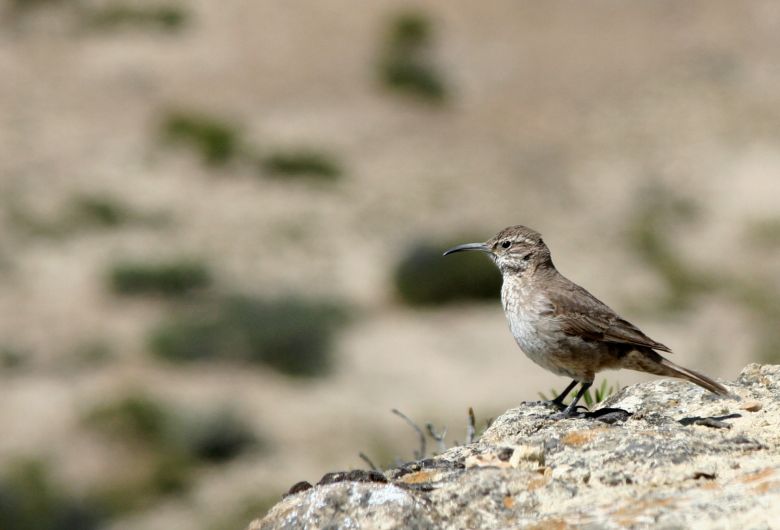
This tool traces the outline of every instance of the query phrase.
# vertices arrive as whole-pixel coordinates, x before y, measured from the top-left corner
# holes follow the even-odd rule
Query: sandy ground
[[[534,3],[433,0],[408,4],[429,13],[436,24],[436,58],[453,90],[450,104],[434,109],[383,92],[373,78],[374,62],[387,17],[398,10],[396,2],[264,2],[203,0],[187,3],[194,22],[177,35],[130,30],[109,34],[77,30],[69,9],[44,10],[16,21],[7,16],[0,31],[0,332],[4,345],[28,352],[30,359],[22,370],[0,372],[0,461],[24,454],[45,455],[73,485],[96,480],[115,464],[115,456],[79,426],[82,410],[139,386],[176,402],[198,405],[229,403],[246,413],[271,441],[271,451],[203,472],[193,492],[117,522],[114,528],[193,528],[247,497],[276,494],[300,479],[316,480],[324,471],[360,465],[359,450],[411,455],[415,437],[389,410],[395,406],[421,422],[433,420],[461,439],[467,407],[474,406],[481,418],[492,416],[563,381],[532,365],[513,345],[498,304],[412,311],[397,303],[390,281],[393,264],[411,241],[465,233],[490,235],[504,226],[523,222],[543,232],[560,269],[676,351],[675,360],[718,377],[733,378],[756,350],[750,314],[721,296],[701,297],[690,311],[669,316],[648,309],[661,285],[655,274],[626,245],[628,226],[650,186],[664,186],[697,204],[698,218],[667,233],[683,260],[736,277],[777,281],[778,254],[751,246],[745,232],[753,221],[776,218],[780,201],[780,60],[780,9],[774,2],[602,3],[585,7],[566,1]],[[121,301],[105,290],[105,269],[116,257],[154,257],[201,256],[212,265],[222,285],[259,294],[302,292],[342,297],[356,308],[357,317],[337,343],[337,372],[323,380],[305,384],[241,366],[171,367],[154,362],[144,350],[143,333],[169,309],[156,301]],[[348,170],[344,179],[330,187],[262,180],[251,167],[205,168],[186,152],[164,150],[156,140],[156,126],[169,108],[192,108],[230,117],[259,148],[309,144],[335,152]],[[133,225],[113,231],[89,231],[55,239],[26,234],[10,214],[20,209],[49,220],[80,192],[117,196],[140,212],[163,213],[173,221],[162,226]],[[92,340],[109,341],[117,357],[98,368],[72,362],[75,349]],[[642,379],[642,375],[623,373],[608,376],[625,385]]]

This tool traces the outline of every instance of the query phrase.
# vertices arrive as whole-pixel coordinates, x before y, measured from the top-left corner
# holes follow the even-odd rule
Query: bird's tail
[[[722,385],[710,378],[693,370],[688,369],[678,365],[649,349],[645,350],[635,350],[629,353],[625,358],[623,366],[627,368],[657,375],[674,377],[687,380],[696,384],[716,394],[723,396],[731,396],[731,393]]]

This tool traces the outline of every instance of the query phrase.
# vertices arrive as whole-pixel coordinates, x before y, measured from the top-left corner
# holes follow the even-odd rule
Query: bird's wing
[[[667,352],[672,352],[668,347],[651,339],[634,325],[618,316],[615,312],[584,289],[566,280],[566,284],[550,291],[551,316],[559,322],[563,332],[570,335],[579,336],[585,339],[642,346]]]

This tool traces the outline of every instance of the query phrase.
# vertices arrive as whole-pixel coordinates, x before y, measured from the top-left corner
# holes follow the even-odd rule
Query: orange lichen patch
[[[748,483],[758,481],[773,475],[776,471],[772,468],[765,468],[765,469],[749,474],[739,478],[739,482]]]
[[[753,491],[757,493],[765,493],[776,490],[780,489],[780,481],[776,480],[770,480],[772,481],[767,481],[759,484],[752,488]]]
[[[607,431],[609,429],[603,428],[595,428],[586,430],[569,432],[562,438],[562,442],[566,445],[578,447],[589,442],[593,439],[600,433]]]
[[[431,482],[439,478],[439,471],[434,469],[429,470],[423,470],[405,475],[398,480],[408,484],[417,484]]]
[[[524,527],[528,530],[565,530],[571,527],[565,521],[557,518],[548,518],[537,523]]]
[[[503,499],[503,504],[504,508],[509,509],[513,508],[515,504],[515,499],[511,496],[505,496]]]
[[[763,406],[761,402],[757,401],[748,401],[741,404],[739,408],[745,410],[752,412],[756,412],[760,410]]]

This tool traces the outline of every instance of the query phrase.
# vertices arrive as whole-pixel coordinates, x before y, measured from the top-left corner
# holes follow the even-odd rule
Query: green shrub
[[[466,301],[497,300],[500,295],[501,277],[498,271],[487,257],[478,253],[463,253],[444,258],[441,252],[457,243],[442,243],[422,242],[411,246],[402,257],[396,266],[394,274],[395,289],[404,303],[415,306],[436,305]],[[464,238],[461,243],[468,240]]]
[[[264,364],[286,374],[297,376],[316,376],[326,373],[331,365],[331,350],[334,333],[344,321],[345,311],[334,303],[296,299],[265,300],[241,296],[233,296],[211,302],[205,307],[183,309],[181,313],[156,327],[150,335],[149,344],[153,353],[162,358],[175,361],[218,360],[245,361]]]
[[[151,467],[151,471],[146,481],[149,494],[158,495],[171,495],[180,494],[188,490],[193,481],[194,471],[193,467],[195,463],[189,454],[175,450],[179,448],[172,448],[159,454]]]
[[[225,462],[238,456],[251,448],[263,446],[249,425],[231,410],[221,409],[206,411],[181,411],[142,392],[132,392],[125,396],[93,408],[84,415],[85,425],[119,443],[125,444],[147,458],[138,460],[139,464],[127,474],[119,473],[93,495],[107,513],[116,514],[138,509],[152,503],[160,496],[182,493],[189,488],[200,466]]]
[[[444,98],[444,87],[439,76],[430,66],[412,61],[406,58],[396,56],[387,58],[383,64],[383,77],[385,84],[396,90],[411,93],[433,101],[438,101]]]
[[[78,193],[69,198],[65,203],[54,212],[46,215],[36,212],[34,208],[17,200],[11,199],[3,205],[11,225],[24,235],[54,239],[59,239],[95,229],[111,229],[128,224],[160,225],[167,221],[166,216],[158,212],[149,213],[136,211],[120,200],[108,194],[92,193]]]
[[[247,450],[258,445],[259,441],[249,426],[231,410],[215,410],[214,412],[190,419],[186,427],[185,439],[186,451],[199,461],[219,463],[230,460]]]
[[[432,26],[429,18],[421,13],[410,12],[399,15],[391,21],[378,63],[380,80],[388,88],[433,103],[441,103],[447,96],[446,85],[440,73],[431,60]]]
[[[150,397],[144,393],[133,393],[119,399],[99,406],[90,411],[84,418],[87,425],[114,436],[120,439],[136,442],[146,446],[163,447],[170,443],[168,436],[172,412],[159,401]]]
[[[613,385],[604,378],[599,386],[595,385],[587,389],[582,399],[585,405],[589,408],[595,405],[597,406],[609,397],[621,389],[621,385],[617,383]],[[556,389],[551,387],[549,395],[541,392],[538,395],[544,400],[553,400],[561,393]],[[563,401],[565,404],[569,404],[576,397],[579,387],[575,387],[567,396]]]
[[[217,409],[210,411],[180,411],[144,393],[135,392],[111,402],[96,407],[87,413],[84,418],[87,425],[117,439],[136,444],[158,455],[177,455],[179,463],[185,464],[187,460],[193,462],[221,462],[231,459],[259,442],[249,425],[233,411],[228,409]]]
[[[188,21],[188,14],[183,7],[175,5],[139,6],[121,3],[113,3],[103,7],[95,8],[88,12],[86,23],[95,28],[106,30],[113,30],[124,27],[141,27],[166,31],[175,31],[183,28]]]
[[[124,444],[147,458],[138,459],[136,465],[126,473],[118,472],[96,490],[93,496],[106,512],[115,515],[142,508],[151,504],[160,496],[183,492],[192,481],[192,468],[194,464],[180,449],[174,427],[179,419],[172,409],[162,402],[142,392],[134,392],[120,398],[97,406],[85,413],[83,420],[86,426],[118,443]]]
[[[70,225],[89,225],[112,228],[123,224],[133,219],[133,216],[127,207],[112,197],[103,195],[78,195],[73,198],[70,205],[68,219]]]
[[[184,311],[156,326],[149,336],[148,342],[150,350],[156,355],[169,361],[184,362],[207,360],[212,360],[220,357],[224,358],[227,352],[223,350],[224,336],[224,329],[218,315],[207,312],[193,311]]]
[[[174,261],[153,263],[133,262],[121,262],[113,265],[110,271],[110,285],[114,292],[125,295],[154,294],[173,297],[188,295],[194,291],[206,288],[212,284],[211,274],[206,266],[199,262],[191,260],[178,260]]]
[[[211,166],[224,166],[231,162],[239,154],[240,142],[240,134],[238,129],[225,120],[199,113],[191,112],[171,112],[162,124],[162,135],[169,143],[187,146],[198,154],[204,164]]]
[[[4,345],[0,345],[0,370],[13,370],[21,368],[28,362],[29,357],[29,353],[12,345]]]
[[[302,376],[313,376],[327,372],[331,364],[330,356],[333,336],[336,327],[343,322],[344,311],[332,303],[294,299],[284,299],[268,301],[239,296],[230,298],[224,304],[225,323],[232,328],[232,332],[246,342],[245,357],[251,361],[264,363],[283,373]]]
[[[336,160],[331,156],[323,152],[307,149],[280,151],[268,155],[261,160],[262,169],[275,177],[317,177],[327,180],[332,180],[342,175],[342,171]]]
[[[432,24],[428,16],[419,12],[406,12],[398,15],[391,21],[388,40],[391,47],[413,51],[418,50],[425,46],[431,45],[432,39]]]
[[[89,530],[99,528],[103,514],[98,506],[84,499],[80,499],[71,495],[63,485],[58,484],[50,477],[44,464],[38,460],[27,459],[10,463],[0,481],[0,528],[26,530]]]

